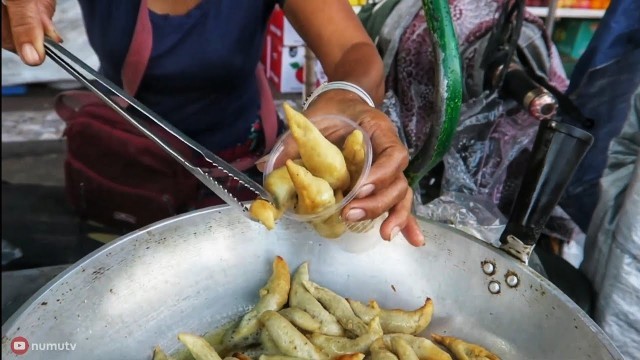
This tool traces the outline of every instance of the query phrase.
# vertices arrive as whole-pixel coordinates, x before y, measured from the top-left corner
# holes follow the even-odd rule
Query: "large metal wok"
[[[175,335],[180,331],[205,333],[244,313],[257,301],[258,291],[270,274],[270,265],[275,255],[282,255],[293,270],[304,261],[309,261],[312,279],[346,296],[362,300],[374,298],[383,306],[415,308],[428,296],[434,300],[435,308],[434,318],[427,331],[450,334],[484,345],[505,359],[621,359],[615,348],[594,322],[552,284],[507,254],[446,226],[424,221],[419,222],[429,243],[423,248],[413,248],[401,239],[388,243],[372,237],[375,246],[367,252],[347,253],[332,241],[319,238],[300,224],[284,221],[274,231],[268,232],[229,207],[217,207],[169,219],[135,232],[105,246],[81,260],[44,287],[3,326],[2,357],[26,359],[150,359],[153,346],[159,345],[169,352],[180,347]],[[74,351],[30,351],[17,357],[10,349],[11,338],[22,336],[32,344],[67,343],[75,345]]]

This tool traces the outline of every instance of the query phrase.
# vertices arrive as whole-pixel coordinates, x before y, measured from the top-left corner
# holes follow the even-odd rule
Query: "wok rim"
[[[161,220],[124,235],[104,245],[81,258],[44,285],[17,309],[2,326],[2,334],[3,342],[8,339],[6,334],[15,328],[22,316],[39,303],[39,299],[57,284],[61,282],[70,274],[95,257],[107,252],[111,249],[148,231],[193,217],[225,210],[236,211],[228,205],[219,205],[192,211]],[[417,216],[418,220],[454,233],[489,250],[495,255],[514,263],[520,271],[524,271],[533,277],[544,286],[549,293],[555,296],[572,310],[597,337],[600,342],[614,359],[624,359],[611,340],[597,324],[574,302],[556,286],[548,280],[504,251],[460,230],[447,225]]]

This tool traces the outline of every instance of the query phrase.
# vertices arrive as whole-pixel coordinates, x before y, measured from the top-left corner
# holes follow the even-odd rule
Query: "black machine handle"
[[[551,120],[540,122],[539,128],[530,157],[529,165],[524,175],[515,203],[504,231],[500,238],[504,250],[526,263],[553,209],[558,203],[577,167],[593,142],[592,134],[571,125]]]
[[[501,78],[502,70],[502,66],[497,67],[491,74],[490,81],[491,88],[498,88],[502,97],[511,99],[515,101],[527,111],[530,115],[539,120],[550,120],[555,117],[558,107],[556,99],[550,92],[531,78],[519,65],[512,62]]]
[[[555,98],[548,91],[533,80],[529,76],[524,70],[517,66],[512,65],[507,71],[505,75],[502,87],[503,92],[516,101],[534,117],[539,120],[551,120],[555,116],[558,106]]]

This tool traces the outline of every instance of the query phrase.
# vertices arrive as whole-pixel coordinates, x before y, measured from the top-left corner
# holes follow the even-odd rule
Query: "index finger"
[[[396,178],[397,174],[403,172],[408,165],[409,159],[408,152],[398,136],[395,126],[383,113],[372,115],[371,116],[361,120],[360,125],[370,136],[371,141],[374,154],[374,161],[365,184],[372,184],[377,188],[386,187]]]
[[[44,61],[44,31],[40,16],[40,11],[36,1],[28,0],[7,0],[5,5],[9,20],[14,45],[17,52],[25,64],[34,66],[39,65]]]

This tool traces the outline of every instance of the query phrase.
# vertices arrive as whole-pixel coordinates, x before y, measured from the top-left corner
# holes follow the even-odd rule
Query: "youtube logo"
[[[17,355],[22,355],[26,353],[28,351],[29,347],[29,343],[27,339],[23,337],[16,337],[12,339],[11,344],[11,351]]]

